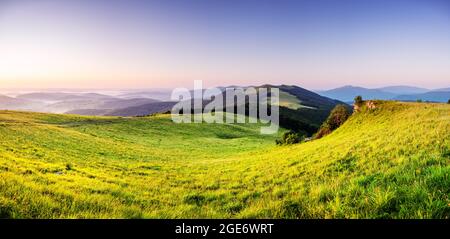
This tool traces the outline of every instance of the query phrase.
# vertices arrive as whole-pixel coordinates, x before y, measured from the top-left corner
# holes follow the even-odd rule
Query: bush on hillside
[[[319,139],[331,133],[332,131],[328,125],[323,125],[316,134],[315,133],[314,139]]]
[[[277,145],[288,145],[295,144],[301,142],[304,138],[303,136],[293,131],[289,131],[284,133],[281,139],[277,139],[276,142]]]
[[[350,114],[350,113],[344,105],[337,105],[331,112],[329,116],[325,122],[322,125],[319,130],[316,134],[314,138],[317,139],[321,138],[329,134],[339,127],[349,118]],[[355,104],[356,102],[356,97],[355,99]]]
[[[358,106],[362,106],[363,102],[362,96],[359,95],[355,97],[354,100],[354,104]]]

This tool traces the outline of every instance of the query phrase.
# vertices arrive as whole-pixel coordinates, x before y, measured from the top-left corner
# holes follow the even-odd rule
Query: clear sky
[[[294,1],[232,0],[223,1],[215,0],[108,1],[20,0],[0,0],[0,88],[142,88],[193,87],[193,80],[203,80],[206,86],[273,84],[294,84],[312,89],[326,89],[349,84],[370,87],[393,85],[411,85],[433,88],[450,87],[450,1],[446,0],[339,0],[298,0]]]

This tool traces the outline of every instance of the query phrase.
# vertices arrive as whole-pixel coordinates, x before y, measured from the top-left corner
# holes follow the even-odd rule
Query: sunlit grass
[[[448,218],[450,214],[450,105],[439,104],[380,102],[376,110],[365,110],[352,116],[343,126],[330,135],[316,141],[290,146],[275,147],[275,136],[259,135],[260,125],[244,124],[174,124],[167,115],[140,118],[86,117],[10,112],[0,112],[0,216],[16,218]]]

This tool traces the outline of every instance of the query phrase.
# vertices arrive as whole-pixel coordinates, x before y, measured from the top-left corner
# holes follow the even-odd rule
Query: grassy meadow
[[[260,124],[174,124],[168,114],[137,118],[91,117],[0,111],[0,218],[450,218],[450,104],[378,102],[376,109],[356,113],[342,126],[330,135],[315,141],[289,146],[275,146],[275,140],[279,135],[259,135]]]

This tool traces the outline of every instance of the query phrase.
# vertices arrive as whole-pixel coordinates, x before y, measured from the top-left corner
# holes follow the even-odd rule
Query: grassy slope
[[[295,96],[283,91],[280,91],[280,94],[279,105],[290,109],[296,110],[302,107],[300,100],[296,97]]]
[[[397,218],[448,218],[450,214],[450,104],[384,103],[377,109],[356,114],[341,128],[323,139],[295,146],[273,147],[274,136],[260,136],[258,125],[175,125],[165,116],[135,119],[97,118],[4,112],[0,114],[0,217],[40,217],[103,218],[107,217],[208,218],[212,217],[265,218],[339,218],[343,217],[362,218],[388,217]]]
[[[145,216],[164,216],[165,209],[179,203],[183,196],[180,192],[186,193],[184,186],[190,186],[191,175],[206,174],[213,159],[216,164],[232,156],[240,157],[262,148],[273,147],[275,136],[263,136],[259,135],[260,125],[181,124],[173,124],[167,114],[148,118],[139,118],[87,117],[10,112],[0,112],[0,217],[128,217]],[[178,208],[174,207],[166,213],[172,217]]]

